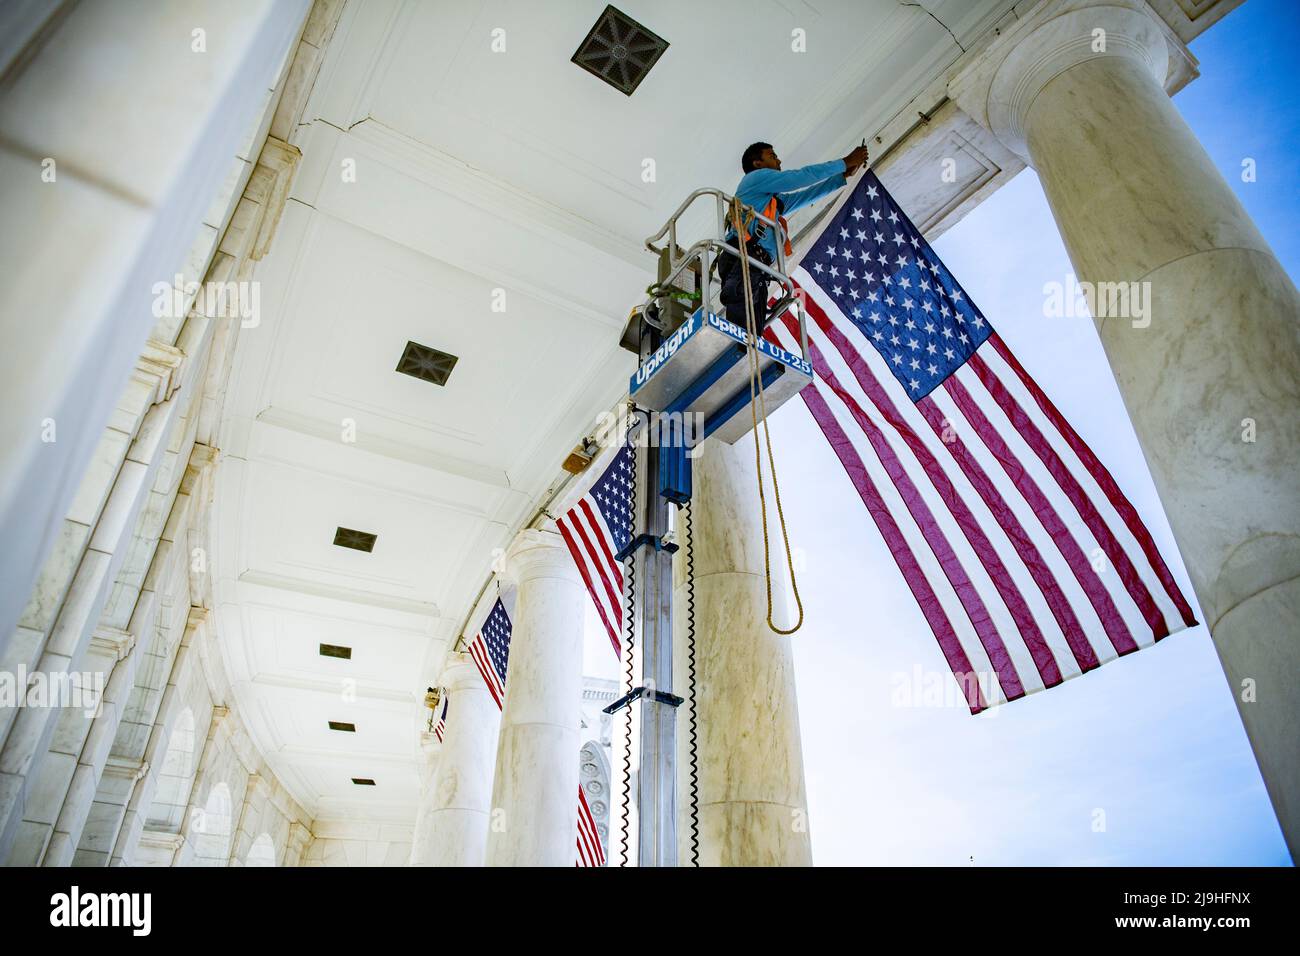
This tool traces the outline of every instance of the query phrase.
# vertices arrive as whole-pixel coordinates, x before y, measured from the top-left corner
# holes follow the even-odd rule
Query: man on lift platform
[[[769,143],[758,142],[749,146],[742,155],[742,168],[745,174],[734,192],[741,203],[780,223],[786,256],[792,254],[785,216],[839,189],[869,158],[865,145],[855,149],[844,158],[783,172],[780,160]],[[744,328],[745,324],[744,288],[740,261],[735,255],[725,254],[720,258],[721,299],[728,320]],[[770,266],[776,261],[777,239],[772,230],[760,221],[753,221],[743,238],[750,257]],[[750,275],[757,326],[762,329],[766,323],[768,276],[759,270],[751,268]],[[735,232],[729,228],[726,240],[735,244]]]

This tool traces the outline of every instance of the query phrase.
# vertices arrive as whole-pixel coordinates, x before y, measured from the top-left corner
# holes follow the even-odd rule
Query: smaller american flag
[[[510,644],[512,633],[512,624],[500,599],[497,599],[488,617],[469,646],[470,653],[488,688],[499,708],[503,707]]]
[[[557,520],[557,525],[580,572],[617,656],[621,657],[621,637],[623,618],[623,567],[615,558],[630,542],[632,534],[632,498],[635,476],[632,446],[628,443],[623,445],[612,457],[599,477],[573,507]]]
[[[499,709],[503,709],[506,680],[513,626],[502,602],[499,598],[470,645],[471,655]],[[606,856],[595,822],[580,784],[578,794],[577,854],[574,866],[597,867],[605,865]],[[449,701],[444,704],[443,713],[435,732],[440,740]]]
[[[442,710],[434,727],[433,732],[439,742],[443,742],[446,725],[446,718],[448,710],[449,698],[444,691],[444,698]]]

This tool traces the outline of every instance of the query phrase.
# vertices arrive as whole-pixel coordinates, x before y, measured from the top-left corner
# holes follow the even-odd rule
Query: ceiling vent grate
[[[457,356],[412,341],[408,341],[397,366],[396,371],[439,386],[445,386],[458,360]]]
[[[319,652],[321,656],[350,660],[352,653],[351,647],[321,643],[319,646]]]
[[[368,553],[372,552],[377,539],[377,534],[359,531],[338,526],[333,542],[335,546],[356,550]]]
[[[356,728],[354,723],[329,720],[328,723],[329,729],[335,731],[356,733]]]
[[[610,4],[602,13],[571,59],[576,64],[630,97],[670,44],[666,41]]]
[[[376,785],[374,780],[370,778],[351,778],[353,784],[360,786],[374,786]]]

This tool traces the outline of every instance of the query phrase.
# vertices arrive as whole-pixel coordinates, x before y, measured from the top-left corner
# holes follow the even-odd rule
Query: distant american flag
[[[893,556],[963,690],[972,712],[1049,687],[1196,623],[1142,519],[1109,473],[987,322],[872,172],[867,172],[799,263],[792,276],[806,293],[809,351],[817,378],[801,395],[844,467]],[[790,314],[767,330],[767,338],[797,353],[797,320]]]
[[[433,729],[434,734],[439,742],[443,742],[446,726],[446,720],[449,702],[449,697],[444,690],[443,708]]]
[[[632,531],[631,498],[635,476],[631,444],[624,444],[610,459],[600,476],[576,504],[557,520],[558,527],[580,572],[617,656],[621,657],[621,638],[623,615],[623,567],[614,557],[630,542]]]
[[[470,653],[499,709],[503,706],[512,627],[511,622],[499,598],[469,647]]]
[[[606,858],[605,851],[593,816],[581,785],[578,786],[579,801],[576,867],[598,867],[604,865]]]
[[[512,637],[512,622],[499,598],[470,645],[470,653],[499,709],[503,709],[510,645]],[[579,783],[575,866],[590,867],[605,865],[606,857],[595,822]],[[443,715],[444,720],[448,709],[444,704]],[[435,729],[441,741],[441,733]]]

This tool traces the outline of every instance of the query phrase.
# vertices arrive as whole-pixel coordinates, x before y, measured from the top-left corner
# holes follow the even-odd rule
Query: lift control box
[[[726,319],[699,309],[677,328],[637,369],[629,384],[630,398],[642,407],[662,413],[689,413],[703,416],[703,437],[715,435],[730,445],[752,429],[750,380],[751,366],[747,352],[748,333]],[[814,380],[810,362],[760,337],[757,345],[766,411],[774,411]]]

